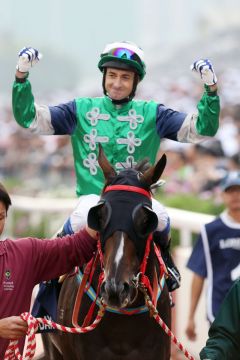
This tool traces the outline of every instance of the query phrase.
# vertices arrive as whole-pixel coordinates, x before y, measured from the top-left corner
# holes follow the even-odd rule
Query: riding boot
[[[168,288],[169,292],[171,292],[175,290],[180,287],[181,277],[181,276],[177,267],[176,266],[170,253],[170,249],[171,239],[167,236],[160,233],[162,232],[156,231],[155,231],[153,235],[153,239],[156,244],[160,246],[162,257],[166,266],[169,275],[166,281]]]

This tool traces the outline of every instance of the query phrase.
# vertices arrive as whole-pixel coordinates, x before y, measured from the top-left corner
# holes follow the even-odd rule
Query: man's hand
[[[22,72],[20,73],[25,73],[29,71],[31,67],[32,67],[42,58],[42,54],[37,50],[31,47],[23,47],[18,54],[19,57],[18,62],[16,67],[17,71]]]
[[[200,59],[202,60],[195,61],[191,66],[191,70],[199,73],[202,80],[206,85],[211,86],[216,85],[217,81],[217,78],[212,65],[210,61],[207,59]]]
[[[12,316],[6,318],[0,319],[0,338],[11,339],[18,339],[26,335],[28,328],[27,322],[23,320],[22,320],[20,316]]]
[[[189,319],[185,332],[187,337],[188,337],[189,340],[194,341],[196,340],[197,336],[196,331],[196,327],[194,319]]]

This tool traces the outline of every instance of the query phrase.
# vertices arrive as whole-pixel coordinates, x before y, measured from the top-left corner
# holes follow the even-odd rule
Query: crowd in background
[[[220,128],[215,138],[197,145],[177,143],[169,140],[164,140],[161,147],[161,153],[166,151],[168,162],[163,178],[167,180],[164,190],[171,193],[176,192],[190,193],[212,192],[229,169],[240,169],[240,157],[239,153],[240,147],[240,71],[231,69],[219,75],[219,92],[221,99],[221,105]],[[34,136],[18,126],[13,117],[9,99],[1,100],[0,182],[11,179],[11,192],[29,195],[46,192],[52,193],[58,190],[63,192],[67,196],[74,196],[75,180],[72,152],[69,136]],[[189,113],[196,111],[195,104],[200,99],[202,92],[202,86],[194,79],[189,77],[177,79],[173,81],[163,77],[159,83],[146,83],[139,90],[137,98],[157,100],[168,107]],[[51,95],[40,99],[36,99],[38,103],[49,104],[53,105],[71,100],[80,94],[75,91],[62,93],[60,97]],[[91,96],[100,95],[93,92],[84,95]]]

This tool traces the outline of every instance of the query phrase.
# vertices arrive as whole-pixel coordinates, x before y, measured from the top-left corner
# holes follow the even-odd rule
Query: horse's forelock
[[[143,173],[148,170],[151,166],[151,165],[148,158],[144,158],[144,159],[138,162],[134,167],[135,170],[139,172]]]
[[[112,175],[106,179],[105,178],[105,183],[103,189],[101,193],[101,197],[103,195],[106,187],[110,185],[127,185],[138,186],[145,189],[149,190],[149,185],[144,183],[142,176],[146,170],[147,171],[151,166],[151,165],[148,158],[145,158],[137,163],[135,166],[131,167],[124,168],[117,173],[116,175]]]

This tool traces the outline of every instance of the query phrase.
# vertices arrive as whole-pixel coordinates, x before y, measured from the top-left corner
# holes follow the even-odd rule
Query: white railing
[[[191,236],[192,233],[199,233],[200,230],[203,224],[210,222],[214,219],[214,216],[205,214],[172,208],[167,207],[168,214],[171,220],[171,226],[176,229],[180,231],[180,247],[188,247],[192,245]]]
[[[45,221],[44,229],[44,233],[46,237],[51,237],[61,226],[75,207],[77,203],[77,198],[73,199],[39,198],[33,198],[15,195],[12,195],[11,198],[12,202],[12,206],[9,211],[7,225],[5,235],[10,236],[14,236],[18,237],[19,235],[15,226],[14,216],[16,211],[21,211],[28,215],[28,222],[29,226],[34,225],[38,225],[41,219],[47,215],[52,215],[49,217],[49,221]],[[21,216],[19,223],[21,223],[21,218],[24,222],[24,217]],[[28,234],[33,236],[35,234]]]
[[[12,211],[17,210],[21,210],[27,212],[31,214],[36,213],[42,214],[49,213],[58,213],[63,215],[66,217],[73,210],[77,203],[77,199],[62,199],[40,198],[32,198],[15,195],[11,197],[13,206],[11,211],[9,215],[9,231],[11,234],[11,221]],[[198,233],[202,225],[209,222],[213,220],[214,216],[199,213],[182,210],[174,208],[170,208],[166,207],[171,220],[171,224],[172,228],[179,230],[180,234],[180,247],[186,247],[191,246],[191,237],[192,233]]]
[[[56,212],[65,213],[69,212],[73,209],[77,202],[77,199],[72,199],[44,198],[33,198],[16,195],[12,195],[14,196],[11,196],[13,208],[17,210],[22,210],[31,212],[36,211],[43,212],[47,212],[51,213]]]

